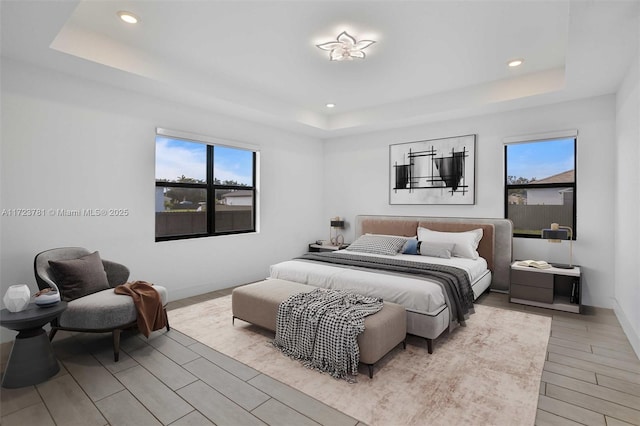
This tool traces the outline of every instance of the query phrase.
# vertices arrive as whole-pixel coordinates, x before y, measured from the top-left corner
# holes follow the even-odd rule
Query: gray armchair
[[[102,259],[102,263],[107,279],[109,288],[91,293],[67,302],[67,309],[55,320],[51,322],[51,330],[48,338],[52,340],[58,330],[64,330],[86,332],[112,332],[113,340],[114,359],[117,363],[119,357],[120,335],[122,330],[136,327],[137,321],[137,314],[135,306],[131,297],[115,294],[113,287],[126,283],[129,277],[129,269],[122,264]],[[56,283],[57,279],[48,261],[56,261],[78,259],[91,254],[88,249],[77,247],[66,247],[48,250],[37,254],[34,261],[34,271],[37,284],[40,290],[50,288],[61,293],[61,297],[65,300],[64,290]],[[163,286],[154,285],[153,287],[159,294],[166,312],[166,306],[168,299],[167,291]],[[166,330],[170,330],[168,320]]]

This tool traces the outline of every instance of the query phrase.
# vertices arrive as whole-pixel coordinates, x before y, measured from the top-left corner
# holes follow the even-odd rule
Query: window
[[[211,142],[209,138],[158,129],[156,137],[156,188],[155,192],[156,230],[155,237],[157,241],[251,232],[256,231],[256,172],[257,150]]]
[[[576,131],[573,135],[569,137],[559,137],[540,140],[521,140],[505,143],[505,217],[513,221],[514,229],[514,237],[523,237],[540,238],[542,229],[549,228],[552,223],[572,227],[574,240],[576,235]]]

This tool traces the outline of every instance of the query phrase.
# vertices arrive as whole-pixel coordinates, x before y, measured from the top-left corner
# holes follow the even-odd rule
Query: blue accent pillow
[[[404,254],[409,254],[416,255],[420,254],[419,249],[420,242],[416,239],[408,239],[405,244],[402,250],[403,255]]]

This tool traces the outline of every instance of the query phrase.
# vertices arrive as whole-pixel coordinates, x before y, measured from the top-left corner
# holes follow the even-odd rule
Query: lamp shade
[[[338,228],[344,228],[345,221],[343,220],[331,220],[330,225],[331,227]]]
[[[552,223],[549,229],[542,229],[541,235],[542,239],[546,239],[552,242],[559,242],[562,240],[572,240],[573,232],[571,228],[567,226],[563,226],[556,223]]]
[[[549,229],[542,229],[541,235],[543,239],[546,239],[550,242],[555,243],[559,243],[563,240],[569,240],[569,265],[561,264],[552,264],[555,268],[571,269],[573,268],[573,251],[572,247],[573,243],[573,231],[571,227],[565,226],[560,225],[556,223],[552,223]]]
[[[567,240],[571,237],[570,236],[569,230],[565,229],[556,229],[558,230],[550,229],[543,229],[542,232],[542,237],[543,239],[554,240]]]

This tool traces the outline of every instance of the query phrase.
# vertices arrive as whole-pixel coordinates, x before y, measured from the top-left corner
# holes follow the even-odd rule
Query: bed
[[[469,314],[460,305],[456,295],[444,285],[442,278],[432,277],[426,278],[423,272],[414,269],[431,269],[457,272],[458,276],[462,270],[468,279],[472,295],[464,295],[474,300],[488,289],[500,292],[508,292],[510,267],[512,256],[512,223],[506,219],[416,217],[408,216],[380,216],[362,215],[356,217],[354,246],[362,247],[356,243],[379,236],[396,236],[414,240],[420,232],[423,239],[467,236],[474,231],[482,236],[477,245],[477,258],[453,256],[449,258],[410,254],[387,254],[362,252],[356,247],[331,253],[309,254],[302,257],[272,265],[270,269],[270,277],[321,287],[352,290],[363,294],[375,296],[403,305],[407,311],[407,333],[426,338],[429,354],[433,352],[433,340],[447,330],[451,331],[459,325],[463,325]],[[439,251],[443,244],[433,243]]]

